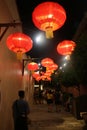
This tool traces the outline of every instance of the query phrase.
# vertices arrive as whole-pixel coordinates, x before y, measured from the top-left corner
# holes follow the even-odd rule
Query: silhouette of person
[[[30,110],[28,102],[24,99],[25,97],[25,92],[22,90],[21,89],[18,93],[19,99],[15,100],[13,103],[12,108],[13,114],[14,126],[14,130],[28,130],[28,128],[27,117],[30,112]]]

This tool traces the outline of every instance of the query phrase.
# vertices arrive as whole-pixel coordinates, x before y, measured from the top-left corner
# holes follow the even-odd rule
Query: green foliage
[[[69,87],[74,85],[78,85],[78,82],[76,78],[75,72],[71,64],[69,62],[66,67],[62,70],[59,70],[58,74],[54,75],[52,75],[52,80],[53,84],[59,83],[60,84],[64,85],[65,87]]]
[[[87,85],[87,33],[83,34],[80,38],[78,42],[77,40],[77,44],[75,50],[71,56],[72,65],[73,65],[77,74],[77,78],[78,78],[80,84]]]
[[[87,86],[87,33],[83,33],[85,34],[82,34],[78,41],[76,43],[76,47],[74,51],[71,56],[71,58],[67,65],[67,67],[66,65],[64,69],[63,67],[63,70],[59,70],[58,74],[56,75],[52,75],[52,83],[55,84],[59,83],[62,84],[67,87],[75,85],[77,85],[81,84]]]
[[[51,82],[52,86],[57,86],[58,82],[59,84],[58,74],[53,73],[51,77]]]
[[[72,63],[68,63],[64,70],[61,74],[61,85],[62,83],[65,87],[69,87],[74,85],[78,85],[78,80],[77,82],[76,74],[71,64]],[[70,62],[71,62],[71,61],[70,60]]]

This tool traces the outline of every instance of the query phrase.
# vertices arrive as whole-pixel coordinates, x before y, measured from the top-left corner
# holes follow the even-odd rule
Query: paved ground
[[[32,121],[31,125],[29,126],[29,130],[87,130],[87,127],[85,123],[84,124],[84,120],[77,120],[71,113],[67,112],[66,113],[62,107],[61,112],[57,113],[59,112],[55,112],[55,108],[54,107],[54,111],[49,113],[47,110],[47,105],[45,104],[41,105],[33,105],[31,108],[30,118]]]

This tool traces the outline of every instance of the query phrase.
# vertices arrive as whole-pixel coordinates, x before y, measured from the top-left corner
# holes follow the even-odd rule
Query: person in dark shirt
[[[29,112],[30,114],[30,110],[28,102],[24,99],[25,95],[25,92],[22,90],[21,89],[18,93],[19,99],[18,99],[13,102],[12,109],[13,113],[14,125],[14,130],[28,130],[28,125],[27,121],[28,117],[27,119]]]

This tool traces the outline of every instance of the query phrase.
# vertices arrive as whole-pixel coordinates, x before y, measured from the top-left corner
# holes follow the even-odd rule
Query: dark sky
[[[46,2],[46,0],[16,0],[16,1],[18,8],[19,13],[22,24],[23,32],[31,37],[33,41],[33,46],[32,50],[27,53],[27,54],[31,56],[31,58],[37,58],[41,59],[45,57],[48,57],[53,58],[56,63],[59,64],[61,56],[61,55],[58,54],[56,48],[58,43],[61,41],[66,39],[71,40],[73,37],[79,24],[82,19],[84,15],[87,10],[87,0],[53,0],[53,2],[57,2],[63,6],[66,11],[67,19],[65,23],[59,30],[55,31],[54,32],[54,38],[52,39],[46,39],[45,34],[44,32],[39,30],[39,29],[35,27],[32,21],[32,13],[35,7],[39,4],[43,2]],[[35,38],[36,34],[38,34],[38,33],[42,34],[44,38],[44,41],[41,41],[40,44],[37,44]]]

